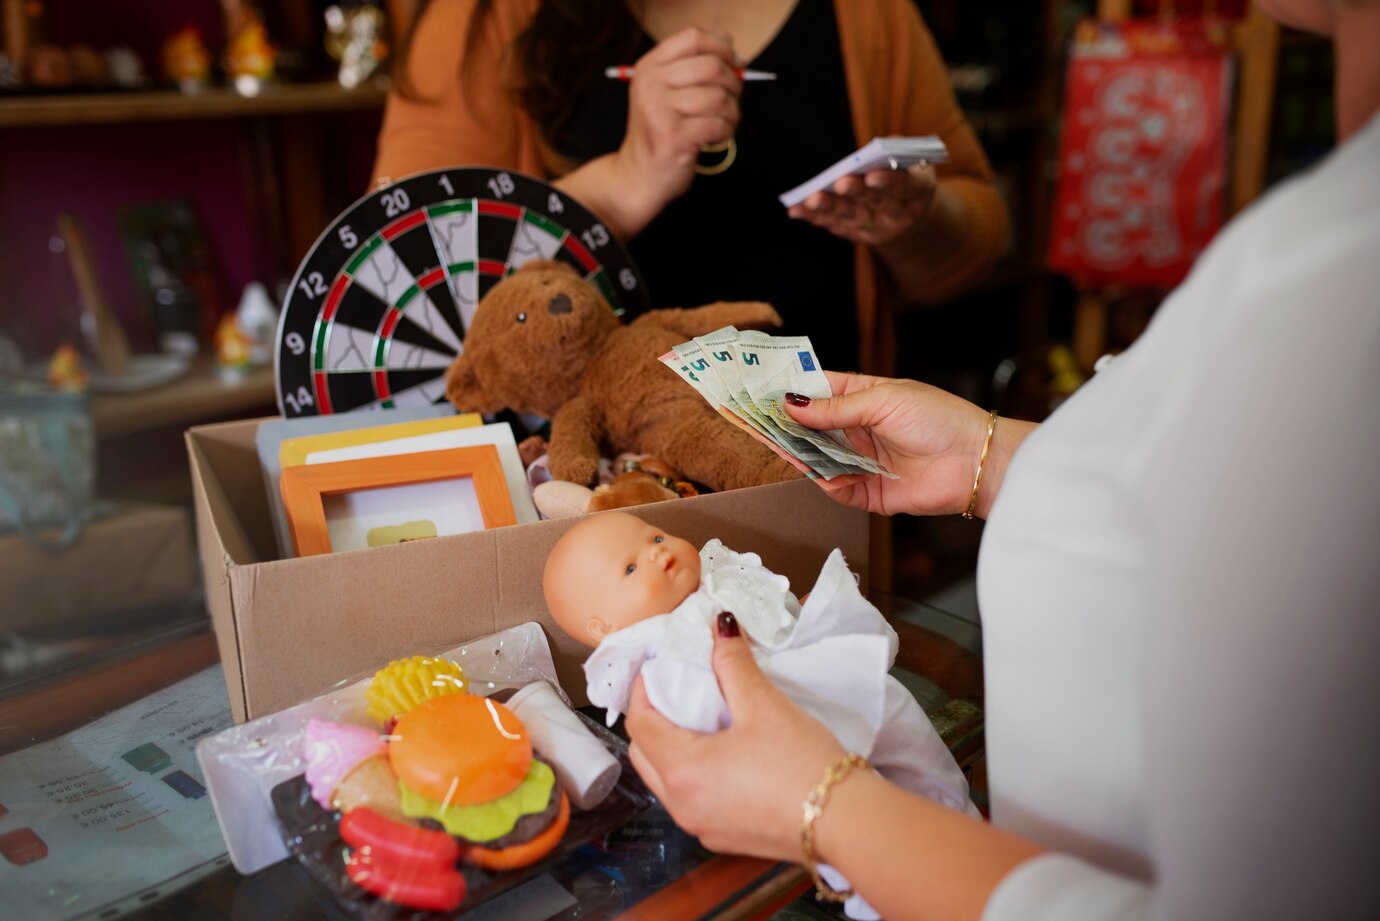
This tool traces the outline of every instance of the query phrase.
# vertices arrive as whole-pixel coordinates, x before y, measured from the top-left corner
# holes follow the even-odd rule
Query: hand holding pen
[[[738,71],[742,66],[727,35],[689,27],[663,40],[615,78],[628,82],[628,116],[625,134],[617,150],[588,162],[557,181],[558,188],[587,203],[625,240],[636,236],[674,200],[689,188],[700,166],[701,151],[705,148],[706,163],[721,171],[731,166],[739,117],[738,101],[744,82]]]
[[[629,193],[645,196],[643,207],[654,214],[687,190],[694,177],[702,148],[725,147],[734,137],[740,116],[739,99],[742,88],[741,67],[728,36],[690,27],[663,40],[637,61],[625,79],[629,79],[629,118],[624,140],[617,154],[619,171]]]

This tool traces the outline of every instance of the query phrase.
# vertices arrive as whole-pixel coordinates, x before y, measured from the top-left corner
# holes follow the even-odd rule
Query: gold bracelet
[[[802,821],[800,831],[804,866],[810,874],[814,883],[817,897],[830,902],[844,902],[854,894],[853,890],[839,891],[832,888],[823,880],[819,872],[814,844],[814,826],[825,808],[832,788],[844,779],[856,768],[868,769],[871,765],[859,754],[850,754],[828,769],[819,784],[810,791],[802,805]]]
[[[970,500],[966,510],[961,516],[965,519],[971,520],[974,516],[978,503],[979,490],[986,460],[987,460],[993,437],[998,416],[998,411],[994,409],[990,415],[986,436],[976,472]]]

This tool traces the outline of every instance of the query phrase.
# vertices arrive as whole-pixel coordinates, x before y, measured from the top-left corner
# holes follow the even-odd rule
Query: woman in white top
[[[818,859],[836,866],[887,918],[1086,919],[1310,919],[1375,917],[1380,896],[1375,854],[1380,827],[1380,372],[1380,0],[1261,0],[1283,22],[1334,36],[1340,147],[1321,164],[1273,191],[1221,234],[1133,348],[1117,358],[1041,426],[997,419],[975,500],[987,524],[980,560],[992,825],[905,794],[870,772],[855,770],[835,785],[812,831]],[[800,861],[803,798],[844,754],[830,734],[770,689],[730,621],[716,642],[716,669],[735,721],[731,729],[706,737],[673,727],[636,694],[628,718],[634,762],[677,820],[713,849]],[[972,404],[915,382],[834,376],[835,398],[793,408],[801,423],[839,428],[903,477],[824,484],[840,502],[884,513],[954,514],[967,508],[990,417]]]

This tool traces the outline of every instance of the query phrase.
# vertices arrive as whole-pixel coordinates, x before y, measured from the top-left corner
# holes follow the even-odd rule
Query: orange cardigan
[[[465,39],[475,0],[435,0],[419,22],[405,66],[417,99],[406,99],[394,91],[388,98],[374,171],[375,184],[425,170],[460,164],[507,168],[550,179],[569,169],[543,142],[538,127],[525,113],[514,91],[522,78],[510,48],[533,14],[540,0],[504,0],[493,5],[486,32],[465,72],[473,79],[464,93],[460,88]],[[860,146],[874,136],[939,134],[948,147],[951,161],[938,169],[941,184],[965,202],[968,220],[965,244],[936,273],[938,279],[927,301],[937,301],[956,294],[987,272],[1006,244],[1007,212],[992,183],[991,169],[976,137],[953,98],[944,63],[911,0],[834,0],[855,138]],[[879,266],[869,248],[860,244],[854,252],[861,367],[880,373],[892,370],[890,313],[880,309]]]

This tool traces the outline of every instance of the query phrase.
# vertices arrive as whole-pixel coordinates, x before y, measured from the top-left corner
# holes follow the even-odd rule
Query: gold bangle
[[[719,162],[711,164],[697,163],[694,168],[696,173],[706,176],[711,176],[721,174],[731,167],[736,159],[737,152],[736,137],[730,137],[727,141],[711,144],[701,145],[700,150],[704,153],[722,153],[723,157]]]
[[[971,520],[974,516],[978,503],[979,490],[986,461],[988,457],[998,417],[998,410],[991,410],[986,436],[976,472],[970,500],[966,510],[961,516],[965,519]]]
[[[814,844],[814,826],[825,808],[832,788],[843,780],[856,768],[869,769],[870,765],[860,754],[850,754],[829,768],[818,785],[811,790],[802,804],[801,843],[804,866],[811,876],[815,886],[817,898],[831,902],[844,902],[854,894],[853,890],[839,891],[832,888],[823,880],[819,872]]]

